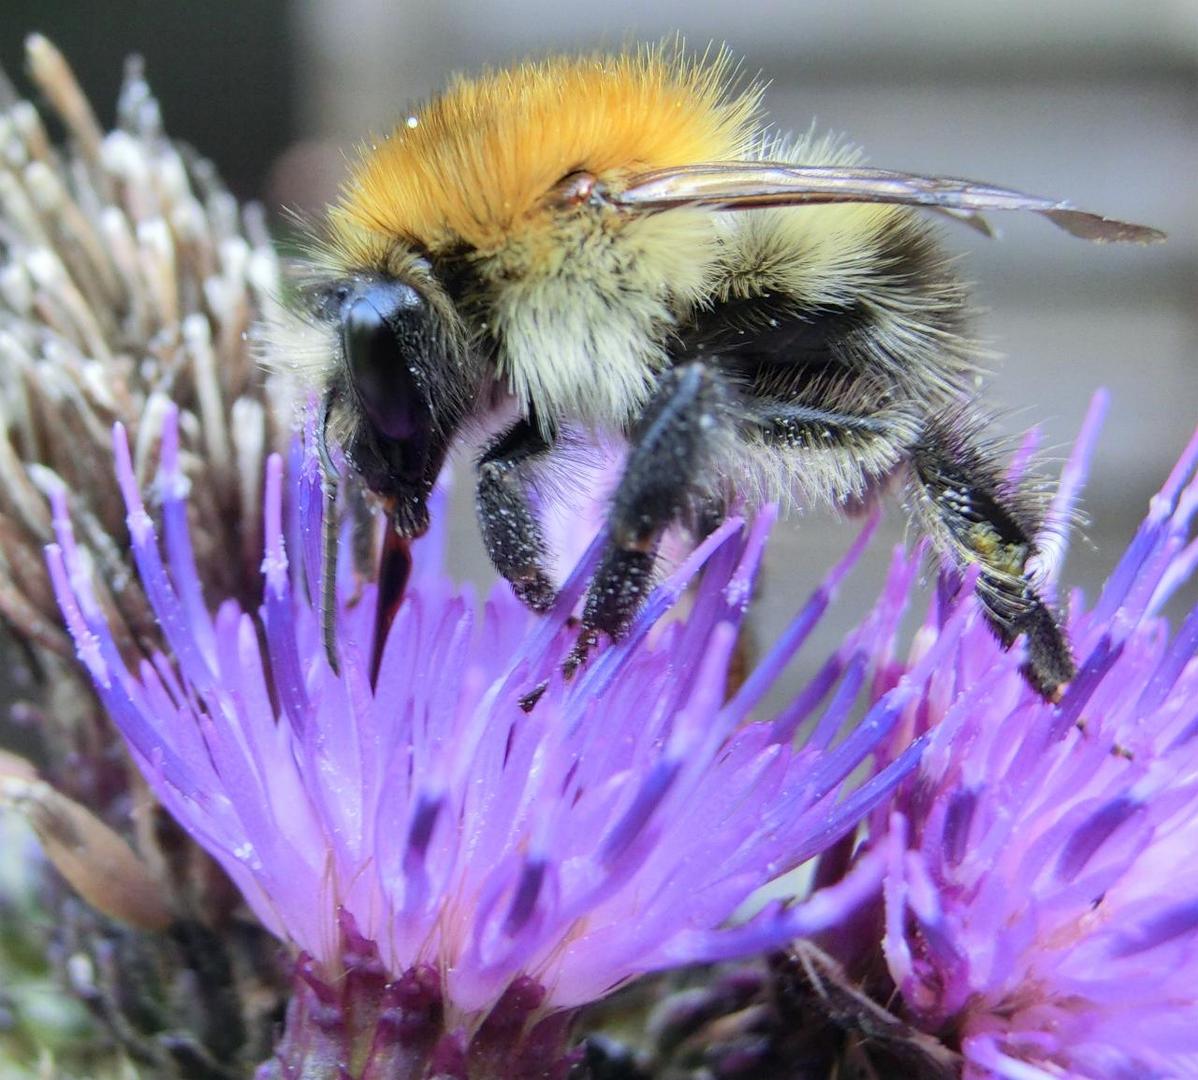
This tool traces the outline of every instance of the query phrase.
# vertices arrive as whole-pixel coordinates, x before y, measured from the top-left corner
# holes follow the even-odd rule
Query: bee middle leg
[[[657,390],[630,432],[631,447],[620,483],[614,492],[608,520],[608,543],[587,593],[578,643],[565,668],[572,673],[603,632],[613,639],[622,637],[654,585],[658,548],[663,531],[677,522],[685,522],[698,531],[710,531],[722,516],[723,504],[712,483],[720,447],[733,437],[734,393],[727,381],[706,364],[691,362],[666,371],[659,381]]]
[[[556,597],[556,589],[548,570],[549,558],[543,530],[534,508],[532,498],[533,469],[553,448],[534,422],[521,419],[499,437],[484,451],[477,465],[476,511],[485,548],[495,568],[512,586],[519,599],[535,611],[547,611]]]

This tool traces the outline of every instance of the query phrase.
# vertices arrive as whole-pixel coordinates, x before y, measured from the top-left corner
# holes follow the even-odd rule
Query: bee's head
[[[346,275],[321,287],[316,313],[330,330],[336,357],[327,388],[329,423],[334,439],[367,488],[381,499],[402,535],[417,536],[427,527],[426,500],[443,463],[451,439],[474,391],[466,355],[452,309],[422,259],[406,258],[402,263]]]
[[[365,148],[328,217],[330,247],[343,266],[363,266],[362,251],[393,242],[425,254],[452,285],[472,339],[495,358],[495,367],[519,403],[575,412],[596,423],[626,409],[644,389],[641,375],[594,376],[603,385],[592,391],[564,390],[558,372],[595,364],[587,351],[639,370],[658,361],[655,342],[678,306],[693,302],[707,283],[718,252],[713,228],[693,214],[649,215],[618,212],[600,196],[646,169],[697,160],[726,160],[749,151],[760,88],[737,86],[733,62],[724,52],[706,62],[669,43],[607,56],[558,57],[451,82],[443,93],[413,111],[389,136]]]

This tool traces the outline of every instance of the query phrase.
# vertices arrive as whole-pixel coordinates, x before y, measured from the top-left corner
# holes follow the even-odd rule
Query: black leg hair
[[[1072,654],[1054,610],[1038,595],[1026,571],[1027,562],[1034,549],[1034,527],[1030,513],[1020,502],[1019,495],[1002,482],[1000,470],[977,440],[975,423],[957,420],[929,425],[911,453],[916,513],[939,553],[948,556],[961,568],[978,563],[981,568],[977,589],[988,623],[1004,646],[1009,648],[1021,634],[1026,637],[1028,656],[1022,671],[1030,684],[1046,699],[1056,700],[1076,672]]]
[[[733,422],[737,407],[731,387],[714,369],[703,363],[693,362],[669,370],[660,379],[655,393],[630,432],[631,447],[621,480],[614,493],[609,518],[612,543],[623,550],[653,550],[665,528],[679,520],[693,526],[711,517],[714,493],[711,482],[720,449],[735,437]]]
[[[535,421],[522,419],[497,438],[479,458],[476,494],[476,511],[485,547],[496,570],[509,582],[520,599],[535,611],[547,611],[554,601],[557,591],[548,572],[548,553],[543,531],[531,503],[532,468],[552,449]]]
[[[609,513],[609,544],[589,587],[578,644],[566,666],[568,674],[577,667],[601,631],[614,639],[623,635],[653,586],[658,544],[665,529],[680,520],[699,530],[710,530],[722,515],[722,503],[710,483],[720,446],[735,437],[733,395],[729,385],[711,368],[697,361],[671,369],[660,378],[656,392],[630,433],[631,449]]]

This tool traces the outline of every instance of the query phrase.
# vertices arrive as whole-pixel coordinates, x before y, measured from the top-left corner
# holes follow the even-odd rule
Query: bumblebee
[[[572,668],[600,637],[622,635],[652,586],[659,542],[670,526],[709,531],[735,502],[779,498],[849,507],[897,476],[904,478],[913,519],[939,554],[962,568],[978,566],[977,590],[986,618],[1004,647],[1026,638],[1025,678],[1044,697],[1056,698],[1075,672],[1069,644],[1029,570],[1038,523],[1034,498],[1005,477],[977,398],[982,350],[971,333],[969,300],[923,210],[957,217],[983,229],[985,212],[1027,210],[1086,240],[1148,242],[1162,234],[1075,209],[1071,204],[976,182],[864,168],[856,152],[831,139],[774,137],[761,115],[761,86],[739,84],[727,53],[694,59],[667,45],[619,54],[556,58],[457,80],[362,154],[314,242],[306,292],[323,340],[310,373],[321,389],[320,439],[335,445],[390,518],[380,580],[380,612],[393,612],[403,591],[408,541],[428,527],[427,498],[449,450],[471,428],[508,416],[477,459],[477,516],[489,558],[527,605],[544,612],[556,597],[535,485],[559,452],[564,430],[582,430],[627,440],[628,456],[608,510],[606,546],[586,596]],[[337,665],[331,618],[336,530],[325,531],[324,613],[329,661]],[[322,453],[330,524],[337,481],[331,455]]]

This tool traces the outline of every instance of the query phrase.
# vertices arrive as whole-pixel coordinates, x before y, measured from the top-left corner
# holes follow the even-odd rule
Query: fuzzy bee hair
[[[543,198],[564,176],[584,170],[597,175],[670,166],[689,161],[735,160],[744,156],[759,138],[760,84],[736,89],[736,69],[727,50],[697,60],[666,44],[613,56],[560,57],[452,81],[446,91],[399,125],[387,139],[364,152],[330,217],[352,266],[361,265],[355,238],[341,231],[355,225],[372,235],[403,237],[431,253],[466,245],[481,256],[510,249],[518,239],[540,249],[529,254],[559,263],[561,256],[552,242],[533,238],[553,229]]]
[[[1160,234],[1076,210],[1068,204],[965,181],[864,168],[856,151],[833,139],[782,140],[770,133],[760,113],[761,86],[740,81],[726,51],[691,59],[679,47],[658,46],[607,56],[560,57],[453,81],[442,95],[416,110],[387,138],[363,151],[313,248],[309,307],[326,338],[308,372],[323,389],[325,431],[407,538],[426,526],[426,497],[445,456],[462,431],[504,411],[515,417],[478,458],[477,506],[483,538],[494,564],[531,607],[545,609],[556,594],[535,491],[571,430],[627,440],[628,456],[608,509],[608,546],[589,591],[575,664],[602,633],[621,635],[651,586],[661,535],[676,523],[701,533],[745,496],[850,505],[901,472],[909,479],[913,519],[957,566],[980,564],[978,595],[1000,641],[1029,640],[1028,680],[1045,695],[1056,695],[1074,670],[1065,637],[1027,572],[1037,522],[988,449],[976,396],[982,351],[970,333],[969,300],[920,207],[977,222],[980,211],[1026,209],[1089,239],[1152,240]]]

